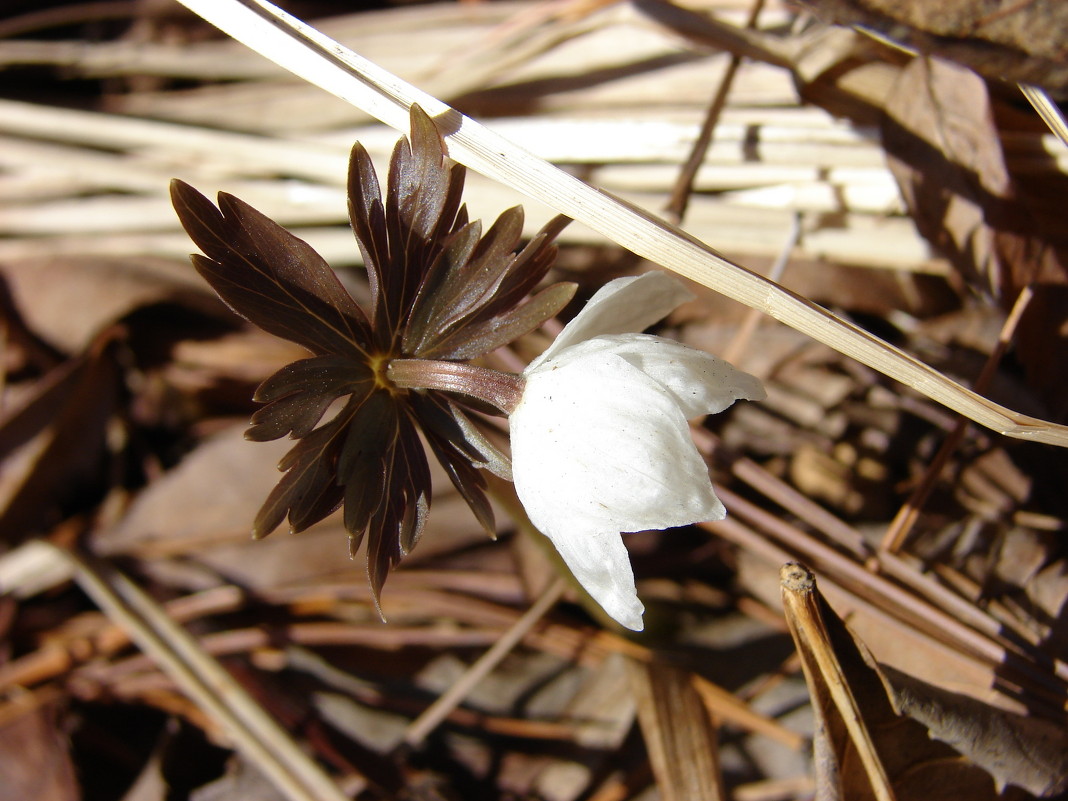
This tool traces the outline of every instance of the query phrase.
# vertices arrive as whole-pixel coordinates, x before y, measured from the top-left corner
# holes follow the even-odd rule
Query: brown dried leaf
[[[1068,66],[1065,62],[1063,33],[1068,25],[1068,6],[1058,2],[978,2],[974,0],[940,0],[934,3],[926,0],[807,0],[822,16],[842,25],[861,25],[884,33],[924,52],[960,62],[993,79],[1035,84],[1062,94],[1068,86]]]
[[[237,424],[209,438],[178,465],[145,488],[116,527],[95,531],[91,536],[91,549],[100,555],[142,558],[145,571],[164,583],[198,590],[217,585],[221,577],[251,589],[273,589],[281,586],[334,580],[360,587],[362,567],[339,552],[338,543],[346,537],[339,514],[298,535],[281,533],[260,542],[251,538],[252,521],[278,476],[275,466],[291,442],[280,440],[252,445],[242,436],[243,424]],[[454,550],[485,542],[486,534],[466,511],[467,506],[455,496],[435,497],[435,513],[428,522],[430,535],[413,559],[415,563]],[[443,491],[450,486],[441,473],[434,472],[434,484]]]
[[[189,797],[191,801],[226,801],[237,798],[254,798],[260,801],[286,801],[286,796],[271,782],[264,776],[255,763],[238,754],[228,761],[225,774],[214,781],[195,790]]]
[[[78,353],[103,329],[138,308],[159,303],[173,303],[211,314],[217,314],[222,310],[186,263],[149,257],[130,258],[64,257],[52,259],[32,259],[7,261],[0,268],[20,315],[33,332],[51,345],[67,353]]]
[[[874,663],[819,594],[812,573],[795,562],[781,568],[782,592],[787,621],[801,658],[819,724],[815,744],[818,799],[870,799],[908,801],[969,798],[976,801],[997,798],[992,777],[945,744],[932,741],[923,725],[898,714],[890,700],[885,682]]]
[[[1043,177],[1047,187],[1021,187],[1024,177],[1012,174],[1003,152],[994,109],[985,81],[969,70],[941,60],[917,58],[904,68],[886,104],[883,134],[891,165],[907,203],[922,233],[950,257],[960,273],[1009,305],[1022,287],[1030,283],[1063,284],[1068,280],[1066,239],[1060,217],[1049,203],[1067,183],[1054,172]]]
[[[918,58],[901,70],[896,86],[887,100],[882,134],[892,169],[919,231],[950,259],[963,276],[994,291],[1001,282],[1003,265],[999,262],[994,243],[995,227],[1007,215],[1011,183],[1001,148],[984,80],[970,71],[942,61]]]
[[[237,425],[209,438],[172,470],[155,480],[136,500],[122,521],[113,528],[93,532],[91,544],[95,552],[106,555],[119,554],[146,555],[210,553],[212,549],[233,542],[251,543],[251,525],[262,500],[277,480],[276,464],[290,444],[283,440],[252,446],[242,436],[243,425]]]

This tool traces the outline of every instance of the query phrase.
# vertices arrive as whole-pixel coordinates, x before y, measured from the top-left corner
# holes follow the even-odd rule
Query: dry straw
[[[309,82],[341,98],[400,131],[407,131],[410,104],[418,103],[434,118],[445,135],[453,159],[581,222],[638,255],[760,311],[869,366],[982,425],[1009,436],[1068,447],[1068,428],[1015,412],[967,390],[934,369],[790,291],[727,260],[706,245],[664,221],[585,184],[400,79],[272,5],[258,0],[182,0],[183,4],[227,34]]]

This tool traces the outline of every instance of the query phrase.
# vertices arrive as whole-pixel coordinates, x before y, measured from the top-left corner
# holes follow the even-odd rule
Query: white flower
[[[637,598],[632,569],[620,533],[665,528],[724,518],[725,512],[710,483],[707,467],[691,440],[687,419],[723,411],[737,399],[762,400],[766,394],[759,380],[706,353],[663,338],[638,333],[693,296],[677,281],[662,272],[608,282],[563,330],[551,346],[524,371],[525,388],[510,421],[514,484],[531,522],[551,540],[579,582],[613,619],[633,630],[642,631],[644,607]]]

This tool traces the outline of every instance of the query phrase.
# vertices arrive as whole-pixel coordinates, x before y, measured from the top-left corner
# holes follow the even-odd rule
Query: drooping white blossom
[[[691,439],[687,419],[722,411],[738,399],[761,400],[766,394],[758,379],[707,353],[664,338],[639,333],[693,296],[675,279],[659,271],[632,278],[617,279],[604,286],[562,331],[551,346],[524,370],[525,388],[509,422],[515,488],[533,524],[551,540],[574,576],[611,617],[631,630],[642,631],[644,607],[637,597],[632,569],[620,533],[667,528],[723,518],[726,511],[713,490],[707,467]]]

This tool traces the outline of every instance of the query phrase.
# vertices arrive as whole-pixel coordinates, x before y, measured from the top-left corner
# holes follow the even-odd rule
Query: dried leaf
[[[1008,785],[1019,787],[1038,797],[1046,798],[1062,794],[1068,787],[1068,731],[1063,724],[1039,718],[1012,714],[985,704],[975,699],[933,686],[898,671],[882,667],[892,686],[895,704],[900,711],[926,726],[933,737],[948,744],[988,771],[997,781],[999,791]]]
[[[894,90],[887,100],[882,134],[895,177],[920,232],[948,257],[964,278],[1009,309],[1025,286],[1036,285],[1036,296],[1017,330],[1016,343],[1033,385],[1040,389],[1056,418],[1068,413],[1068,405],[1052,376],[1060,376],[1068,366],[1068,334],[1064,325],[1068,322],[1068,238],[1058,204],[1068,191],[1068,178],[1056,171],[1044,175],[1039,185],[1034,176],[1012,176],[1005,159],[990,97],[983,79],[965,68],[935,59],[917,58],[902,70]]]
[[[918,0],[807,0],[821,16],[843,25],[860,25],[899,39],[924,52],[960,62],[995,80],[1041,85],[1063,93],[1068,77],[1068,66],[1064,64],[1063,32],[1068,22],[1068,7],[1060,3],[1022,2],[984,3],[973,0],[941,0],[935,3]]]
[[[138,496],[121,521],[114,527],[95,531],[91,538],[92,551],[102,555],[194,552],[201,548],[205,554],[213,547],[236,541],[243,543],[249,542],[249,525],[264,497],[277,480],[276,462],[285,454],[288,442],[271,442],[251,447],[241,435],[242,425],[226,429],[206,439],[174,468],[156,479]]]
[[[817,799],[869,799],[907,801],[968,798],[976,801],[997,798],[992,777],[945,744],[930,740],[923,725],[897,713],[887,694],[886,683],[862,646],[857,642],[819,594],[812,573],[795,562],[781,568],[782,594],[787,621],[801,660],[817,714],[818,726],[816,746]]]
[[[108,476],[108,425],[118,408],[123,388],[123,372],[120,364],[118,331],[104,332],[84,356],[56,369],[55,381],[45,381],[40,393],[0,425],[0,457],[9,460],[16,448],[24,448],[23,467],[5,480],[5,497],[0,498],[0,530],[8,544],[14,544],[56,522],[71,511],[69,504],[80,504],[104,490]]]
[[[172,303],[217,316],[224,311],[182,262],[145,257],[138,258],[66,257],[46,259],[6,260],[0,269],[20,315],[37,336],[66,353],[79,353],[107,326],[125,317],[138,308],[161,303]]]
[[[892,169],[914,220],[923,235],[950,259],[963,276],[994,291],[999,286],[1003,269],[994,247],[994,231],[1006,214],[1011,185],[984,81],[969,70],[938,60],[917,58],[901,71],[894,90],[886,101],[883,137]]]

